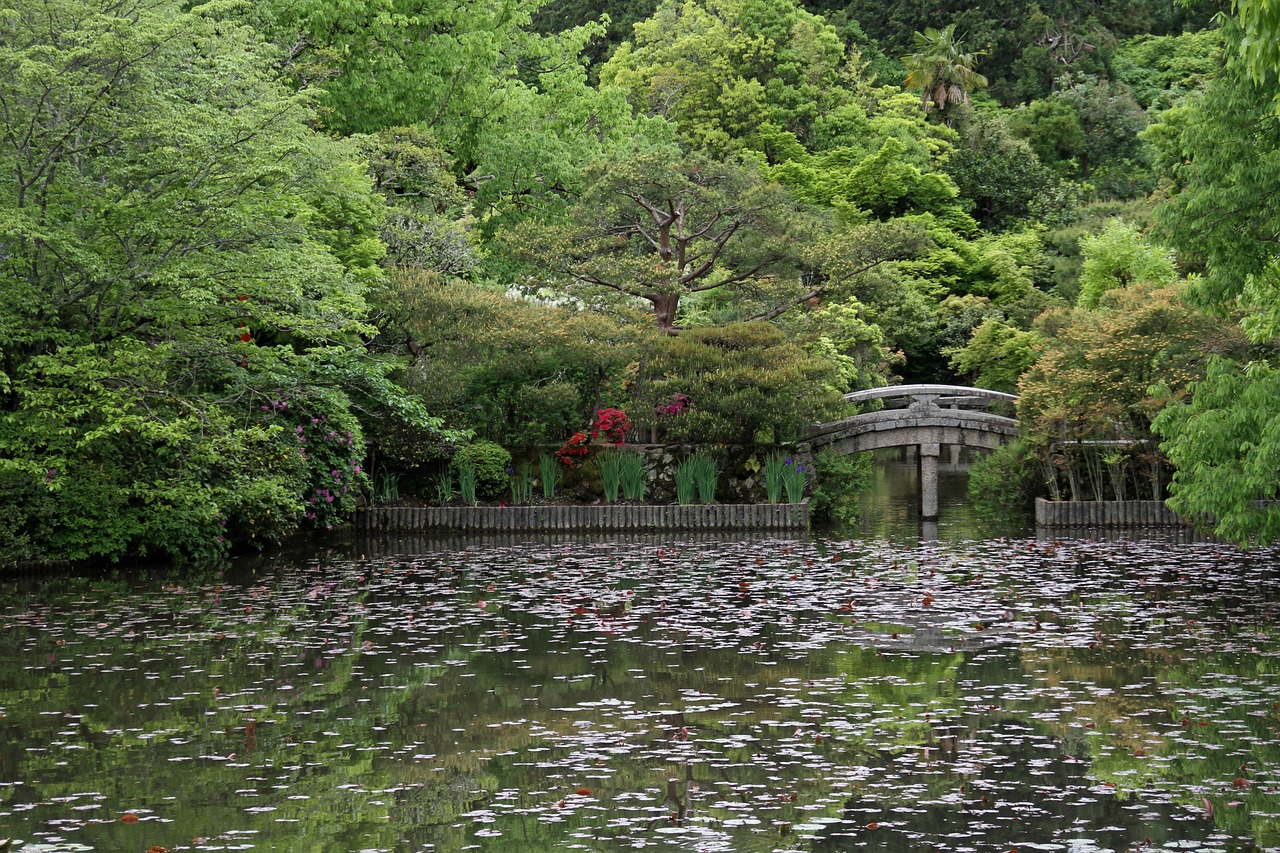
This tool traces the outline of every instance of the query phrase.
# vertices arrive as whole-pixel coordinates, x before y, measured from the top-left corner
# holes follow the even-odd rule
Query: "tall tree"
[[[384,380],[384,368],[362,355],[364,288],[377,277],[384,248],[375,231],[382,212],[352,149],[313,132],[314,113],[307,100],[276,83],[273,53],[254,34],[168,0],[15,0],[0,16],[6,39],[0,44],[0,483],[12,532],[32,557],[116,557],[143,549],[206,556],[236,539],[269,539],[295,527],[308,514],[321,525],[352,503],[361,483],[361,441],[352,398],[404,404]]]
[[[915,51],[903,57],[902,61],[907,71],[904,88],[921,90],[921,105],[927,112],[935,108],[951,123],[951,107],[969,103],[969,92],[987,85],[987,79],[976,70],[978,54],[967,51],[956,36],[954,22],[940,30],[930,27],[914,33]]]
[[[849,268],[828,264],[833,274],[828,276],[804,254],[820,234],[821,217],[795,202],[781,186],[765,179],[753,164],[725,162],[658,149],[598,165],[581,201],[565,217],[527,222],[510,234],[507,243],[523,259],[563,276],[583,293],[606,293],[649,304],[659,330],[675,333],[681,325],[681,307],[690,297],[731,292],[738,320],[778,316],[791,305],[821,296],[828,288],[908,253],[912,240],[898,233],[854,247],[845,242],[839,257]]]
[[[663,116],[677,124],[681,140],[689,146],[721,157],[747,147],[785,160],[779,152],[806,144],[815,121],[848,99],[843,74],[845,47],[833,28],[792,0],[665,0],[649,19],[636,24],[633,40],[624,43],[600,71],[601,83],[622,87],[640,111]]]
[[[1275,235],[1280,234],[1280,116],[1273,107],[1274,86],[1257,86],[1242,63],[1228,61],[1222,74],[1197,101],[1175,115],[1176,125],[1154,135],[1161,146],[1161,162],[1170,164],[1176,193],[1160,211],[1161,225],[1186,262],[1204,267],[1193,293],[1199,303],[1223,314],[1243,311],[1243,326],[1259,347],[1247,361],[1222,359],[1194,389],[1190,402],[1170,406],[1155,423],[1170,459],[1178,466],[1170,505],[1192,517],[1213,518],[1214,531],[1237,542],[1265,543],[1280,538],[1280,495],[1275,474],[1280,456],[1280,397],[1275,344],[1280,335],[1280,256]]]

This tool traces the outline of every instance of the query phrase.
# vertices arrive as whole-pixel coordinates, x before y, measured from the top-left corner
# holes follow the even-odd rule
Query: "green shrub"
[[[968,493],[977,509],[984,514],[996,518],[1026,518],[1034,512],[1034,499],[1045,494],[1044,453],[1042,443],[1023,438],[1001,447],[980,457],[968,471]]]
[[[871,453],[849,454],[845,455],[824,451],[816,454],[814,458],[814,466],[817,482],[810,499],[811,518],[816,522],[846,524],[858,520],[861,496],[870,482],[873,458]]]
[[[770,323],[752,322],[713,328],[696,328],[654,343],[633,387],[636,402],[627,409],[636,426],[661,426],[668,441],[743,444],[759,441],[787,441],[801,438],[811,423],[826,420],[840,411],[844,401],[835,390],[837,367],[828,361],[811,356]],[[670,412],[673,400],[681,400],[678,412]]]
[[[454,455],[451,467],[459,476],[460,481],[464,467],[469,466],[474,470],[476,497],[481,500],[495,500],[504,495],[509,488],[512,459],[510,452],[496,443],[484,440],[478,440],[458,449]]]

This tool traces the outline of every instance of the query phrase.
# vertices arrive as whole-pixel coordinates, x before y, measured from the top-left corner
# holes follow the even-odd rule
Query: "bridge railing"
[[[910,398],[937,405],[964,405],[966,401],[997,400],[1016,403],[1018,399],[1017,395],[981,388],[941,384],[919,384],[915,385],[890,386],[863,390],[844,394],[845,401],[860,402],[876,399]]]

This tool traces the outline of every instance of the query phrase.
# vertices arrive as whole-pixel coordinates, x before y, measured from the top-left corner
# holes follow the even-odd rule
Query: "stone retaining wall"
[[[740,530],[772,529],[803,530],[809,526],[808,503],[795,504],[628,505],[589,505],[510,507],[365,507],[356,512],[356,527],[359,532],[412,532],[430,530],[467,530],[480,532],[581,530],[590,531],[735,529]]]
[[[1187,527],[1187,523],[1161,501],[1147,500],[1107,501],[1054,501],[1038,498],[1035,505],[1035,522],[1038,527],[1098,527],[1121,528],[1161,527]]]

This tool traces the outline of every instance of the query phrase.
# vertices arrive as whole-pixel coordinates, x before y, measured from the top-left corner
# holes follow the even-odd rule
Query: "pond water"
[[[310,560],[279,560],[209,578],[62,579],[8,583],[0,600],[0,832],[22,851],[268,850],[277,851],[1011,851],[1280,850],[1280,644],[1275,550],[1244,553],[1215,544],[899,536],[842,536],[703,540],[674,536],[606,541],[364,542]]]

